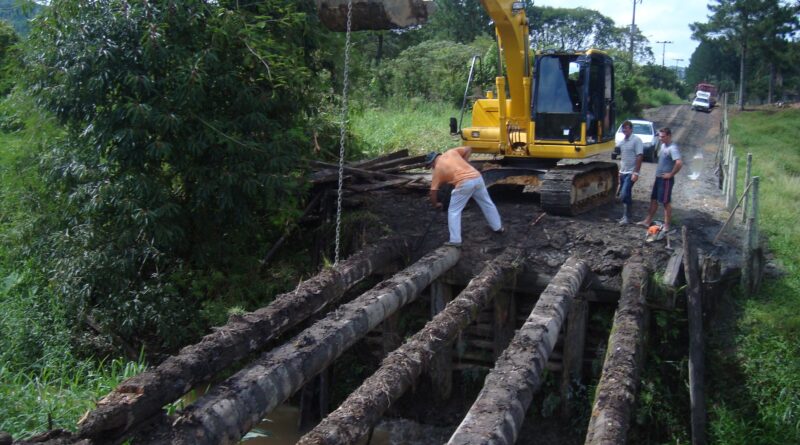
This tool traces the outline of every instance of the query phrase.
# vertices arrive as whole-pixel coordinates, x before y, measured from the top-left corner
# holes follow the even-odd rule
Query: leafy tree
[[[6,95],[11,89],[16,82],[16,69],[18,65],[19,53],[16,46],[19,40],[18,36],[9,23],[0,20],[0,95]]]
[[[487,12],[481,5],[481,0],[435,0],[436,10],[430,19],[428,24],[423,26],[423,32],[431,39],[450,40],[458,43],[467,44],[473,41],[477,37],[483,34],[494,35],[494,30]]]
[[[531,38],[533,46],[537,49],[580,50],[592,47],[604,48],[609,46],[609,38],[615,31],[613,20],[594,10],[582,8],[562,8],[529,6],[528,16],[530,20]]]
[[[16,32],[24,36],[29,32],[30,26],[29,21],[38,14],[43,7],[42,5],[32,0],[0,0],[0,19],[9,22]]]
[[[662,89],[674,92],[680,97],[684,97],[686,94],[684,83],[680,81],[675,70],[660,65],[648,64],[640,67],[640,75],[646,79],[649,86],[653,88]]]
[[[701,41],[716,38],[728,41],[736,45],[739,56],[739,93],[738,98],[740,110],[744,107],[746,90],[747,70],[747,62],[750,50],[758,42],[762,42],[786,35],[796,29],[796,5],[782,6],[778,0],[716,0],[707,6],[711,13],[708,23],[695,22],[689,26],[693,32],[693,37]]]
[[[55,0],[39,21],[31,37],[33,50],[29,55],[32,85],[42,105],[53,112],[65,126],[69,136],[52,147],[44,159],[52,195],[63,203],[60,228],[45,239],[54,286],[80,315],[91,314],[129,336],[145,337],[145,333],[155,333],[174,344],[183,340],[174,327],[190,325],[200,302],[187,290],[199,276],[216,270],[225,275],[243,264],[257,265],[255,249],[282,227],[303,191],[301,177],[295,170],[310,146],[304,131],[306,113],[314,99],[313,59],[316,30],[308,21],[309,2],[274,0],[260,1],[253,11],[225,9],[223,4],[198,0],[161,0],[148,2]]]
[[[493,46],[490,39],[483,39],[483,48],[446,41],[428,40],[404,51],[396,58],[385,63],[377,73],[373,86],[383,97],[418,97],[430,100],[448,102],[460,107],[472,56],[485,54]],[[491,70],[491,64],[484,62],[484,69]],[[483,73],[483,79],[489,78]],[[426,68],[421,71],[421,66]]]
[[[707,39],[701,41],[690,58],[690,62],[686,72],[686,83],[691,86],[704,82],[710,82],[718,85],[719,91],[732,91],[735,80],[738,76],[738,59],[735,47],[720,39]]]

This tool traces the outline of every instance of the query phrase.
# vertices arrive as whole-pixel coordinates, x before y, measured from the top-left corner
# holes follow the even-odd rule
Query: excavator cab
[[[533,94],[531,106],[531,114],[535,130],[534,139],[544,142],[566,142],[570,144],[579,143],[583,145],[590,145],[612,140],[615,117],[613,104],[614,90],[613,60],[603,52],[591,50],[584,53],[558,53],[552,52],[540,53],[535,57]]]

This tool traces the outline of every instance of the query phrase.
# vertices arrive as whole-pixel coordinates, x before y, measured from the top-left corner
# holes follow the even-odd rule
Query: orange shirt
[[[457,187],[463,181],[475,178],[480,177],[480,173],[465,160],[463,156],[466,150],[463,146],[448,150],[437,158],[431,181],[431,190],[438,190],[442,183],[448,183]]]

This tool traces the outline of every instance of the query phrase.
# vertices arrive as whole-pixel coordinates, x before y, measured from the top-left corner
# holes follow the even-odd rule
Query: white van
[[[696,111],[700,111],[711,112],[711,106],[708,98],[703,98],[698,95],[692,102],[692,109]]]

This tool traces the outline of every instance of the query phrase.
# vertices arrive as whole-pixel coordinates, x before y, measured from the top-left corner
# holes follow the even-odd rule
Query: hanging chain
[[[335,232],[335,251],[334,264],[339,263],[340,249],[341,217],[342,213],[343,177],[345,153],[345,143],[348,113],[349,64],[351,40],[352,12],[352,0],[348,0],[348,6],[346,32],[344,67],[343,80],[342,105],[342,117],[340,131],[340,145],[339,160],[338,179],[337,202],[336,227]]]

